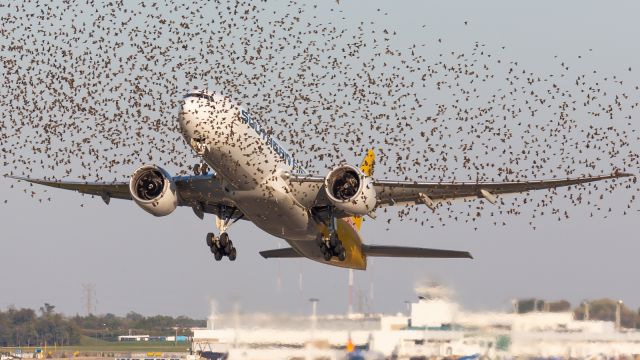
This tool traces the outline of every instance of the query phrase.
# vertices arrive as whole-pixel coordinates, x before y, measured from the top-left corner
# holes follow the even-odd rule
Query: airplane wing
[[[82,182],[60,181],[27,178],[25,177],[7,176],[7,177],[36,184],[68,190],[72,190],[84,194],[100,196],[108,203],[110,198],[125,199],[131,200],[132,198],[129,191],[129,182],[113,182],[109,183],[105,182]]]
[[[224,200],[225,196],[225,192],[220,182],[213,174],[208,175],[188,176],[178,176],[172,178],[176,185],[178,191],[179,197],[178,205],[192,207],[197,216],[201,218],[204,213],[209,213],[218,215],[219,205],[231,205]],[[76,191],[83,194],[100,196],[107,205],[112,198],[119,199],[132,200],[128,182],[81,182],[35,179],[23,177],[11,176],[7,175],[7,177],[36,184],[68,190]],[[237,219],[241,215],[240,211],[236,209],[232,217]]]
[[[575,185],[604,180],[633,176],[627,173],[614,173],[610,175],[588,176],[578,178],[556,179],[528,181],[498,182],[411,182],[382,180],[374,182],[377,198],[377,206],[413,204],[424,204],[433,209],[438,202],[465,198],[483,198],[492,203],[497,201],[496,195],[521,193],[533,190],[548,189]]]
[[[400,205],[424,204],[433,209],[441,202],[459,199],[467,199],[482,198],[492,203],[497,201],[496,195],[521,193],[533,190],[548,189],[583,184],[598,181],[633,176],[633,174],[618,172],[609,175],[589,176],[574,178],[525,181],[487,182],[415,182],[407,181],[375,180],[373,184],[375,188],[377,200],[377,207]],[[303,203],[311,207],[324,207],[332,204],[324,191],[324,178],[315,176],[302,175],[289,178],[294,195]],[[339,214],[346,216],[350,214]]]

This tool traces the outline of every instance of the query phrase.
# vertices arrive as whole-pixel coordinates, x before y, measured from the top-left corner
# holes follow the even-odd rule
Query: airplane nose
[[[180,107],[179,111],[178,120],[179,126],[183,135],[190,139],[196,137],[196,127],[198,120],[197,118],[198,108],[197,98],[185,96],[180,103]]]

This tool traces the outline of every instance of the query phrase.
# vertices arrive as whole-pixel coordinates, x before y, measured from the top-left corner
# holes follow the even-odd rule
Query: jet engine
[[[377,200],[372,178],[365,175],[356,167],[349,165],[343,165],[335,168],[325,177],[325,189],[328,197],[336,208],[349,214],[361,216],[370,213],[375,207]]]
[[[178,200],[176,186],[171,177],[164,169],[154,165],[145,165],[135,171],[130,179],[129,190],[134,201],[144,210],[155,216],[165,216],[171,213],[176,209]]]

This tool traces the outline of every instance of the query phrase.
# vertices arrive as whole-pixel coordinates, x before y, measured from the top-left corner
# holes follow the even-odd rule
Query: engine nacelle
[[[146,211],[155,216],[165,216],[173,212],[177,208],[178,200],[176,186],[171,177],[164,169],[154,165],[145,165],[135,171],[130,180],[129,189],[132,197],[136,204]]]
[[[343,165],[335,168],[325,177],[325,189],[328,197],[336,208],[349,214],[361,216],[369,213],[375,208],[377,200],[372,178],[365,175],[356,167],[349,165]]]

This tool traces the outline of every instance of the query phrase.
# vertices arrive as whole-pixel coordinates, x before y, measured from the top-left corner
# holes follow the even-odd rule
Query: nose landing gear
[[[198,176],[199,175],[207,175],[209,171],[209,168],[207,164],[205,163],[203,164],[195,164],[193,167],[193,171],[194,175]]]

